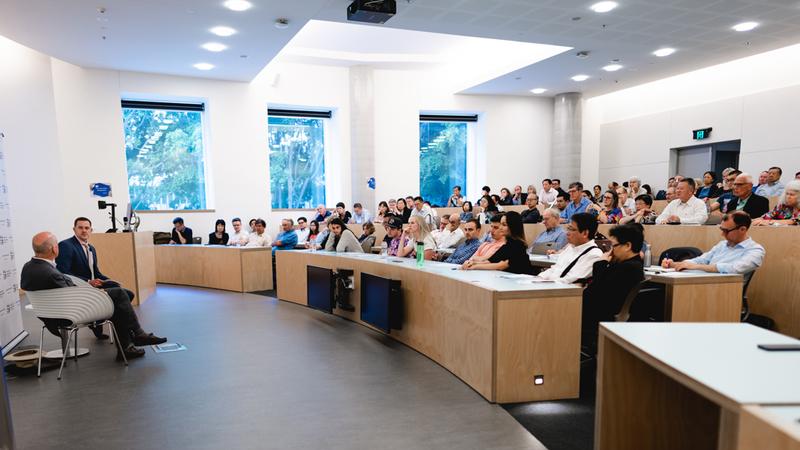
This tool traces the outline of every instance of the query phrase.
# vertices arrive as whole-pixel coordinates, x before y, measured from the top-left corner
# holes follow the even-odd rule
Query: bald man
[[[40,232],[33,237],[32,245],[35,256],[23,266],[21,277],[21,288],[27,291],[33,291],[54,289],[75,286],[73,280],[58,270],[55,261],[59,253],[58,241],[51,232]],[[139,324],[136,314],[126,293],[120,288],[105,289],[114,304],[114,313],[110,319],[116,328],[120,343],[127,359],[137,358],[145,355],[145,350],[136,347],[134,343],[141,345],[166,342],[166,338],[161,338],[145,332]],[[42,319],[49,331],[58,336],[62,336],[58,328],[70,325],[62,320]],[[117,360],[122,360],[122,355],[118,353]]]

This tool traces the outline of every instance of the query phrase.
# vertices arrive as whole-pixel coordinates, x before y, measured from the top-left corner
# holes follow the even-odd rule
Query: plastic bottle
[[[386,258],[388,255],[388,246],[385,240],[381,244],[381,248],[380,255],[382,258]]]
[[[420,241],[416,242],[416,264],[417,268],[422,268],[424,264],[424,243]]]
[[[644,242],[644,252],[643,267],[647,267],[651,266],[651,245],[646,242]]]

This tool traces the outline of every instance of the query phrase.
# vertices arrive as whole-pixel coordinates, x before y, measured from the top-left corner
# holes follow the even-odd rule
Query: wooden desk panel
[[[800,410],[800,405],[776,407],[765,407],[753,405],[743,407],[739,416],[737,449],[742,450],[753,449],[800,450],[800,423],[796,422],[793,423],[778,416],[773,411],[783,409],[791,409],[795,411]]]
[[[210,246],[196,245],[160,245],[155,247],[158,282],[203,287],[241,292],[252,292],[272,289],[272,277],[271,248]]]
[[[154,293],[156,280],[155,272],[156,272],[152,232],[139,232],[135,233],[94,233],[89,240],[95,248],[98,256],[98,265],[102,273],[112,279],[119,282],[122,286],[133,291],[135,295],[134,304],[142,304]]]

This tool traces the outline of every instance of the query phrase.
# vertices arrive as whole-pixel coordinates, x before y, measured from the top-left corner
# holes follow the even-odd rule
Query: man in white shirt
[[[635,176],[629,179],[629,189],[628,196],[630,199],[634,199],[638,196],[647,194],[647,192],[641,185],[641,181],[639,177]]]
[[[687,177],[678,182],[676,190],[676,199],[669,203],[656,220],[656,224],[704,224],[708,218],[707,208],[705,202],[695,197],[694,193],[696,189],[695,181],[691,178]]]
[[[413,201],[414,207],[411,212],[411,216],[420,216],[429,225],[433,225],[433,214],[430,207],[424,204],[424,200],[421,196],[417,196]]]
[[[244,246],[248,243],[249,237],[248,233],[242,230],[242,223],[240,218],[238,216],[232,220],[232,224],[235,232],[230,235],[228,243],[229,246]]]
[[[266,222],[262,219],[258,218],[260,219],[256,219],[254,226],[255,232],[250,235],[248,243],[247,242],[246,247],[270,247],[272,243],[272,240],[269,234],[265,232],[266,226]]]
[[[628,195],[628,191],[623,187],[619,186],[616,191],[618,195],[620,205],[617,205],[622,209],[623,215],[630,215],[635,213],[635,200]]]
[[[548,179],[544,179],[542,182],[542,189],[540,189],[538,194],[539,202],[546,206],[551,206],[556,200],[557,195],[558,191],[552,187],[552,180]]]
[[[306,217],[299,217],[297,221],[297,227],[295,230],[295,232],[298,237],[298,244],[304,244],[308,239],[310,231],[307,225],[307,221]]]
[[[588,213],[577,213],[571,216],[570,221],[566,228],[568,245],[559,253],[556,264],[539,274],[539,278],[567,283],[572,283],[590,278],[593,272],[593,264],[602,258],[603,252],[595,243],[594,238],[598,225],[596,217]]]
[[[350,223],[361,224],[373,221],[369,212],[369,211],[364,209],[361,203],[354,203],[353,208],[353,213],[351,218]]]
[[[451,214],[453,215],[441,217],[442,223],[447,223],[447,226],[442,230],[438,232],[434,237],[437,245],[437,249],[442,249],[455,248],[465,240],[465,236],[463,231],[460,227],[460,219],[459,214]]]

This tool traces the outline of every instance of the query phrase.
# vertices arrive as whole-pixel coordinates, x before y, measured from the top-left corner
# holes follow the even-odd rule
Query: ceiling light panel
[[[750,22],[744,22],[737,24],[732,27],[732,29],[738,32],[743,32],[750,31],[756,28],[759,24],[756,22],[748,21]]]
[[[216,26],[208,30],[212,33],[218,36],[223,37],[228,37],[233,35],[237,33],[235,29],[225,26]]]
[[[193,65],[194,68],[205,71],[213,69],[215,66],[212,64],[203,62],[201,63],[197,63]]]
[[[619,64],[611,64],[604,66],[602,69],[608,72],[614,72],[619,70],[623,68],[623,66]]]
[[[604,13],[609,12],[617,7],[618,3],[611,1],[602,1],[591,5],[590,9],[597,13]]]
[[[665,57],[673,54],[676,50],[673,48],[661,48],[653,52],[653,56],[654,55],[658,57]]]
[[[534,88],[536,89],[531,89],[530,92],[534,94],[541,94],[547,91],[547,89],[543,88]]]
[[[583,74],[579,74],[572,77],[571,78],[573,81],[580,82],[584,81],[590,78],[588,75]]]
[[[230,10],[239,12],[249,10],[253,5],[249,1],[243,0],[228,0],[223,3],[223,6]]]
[[[225,50],[228,48],[225,44],[214,42],[209,42],[204,44],[200,47],[208,51],[215,52],[220,52]]]

